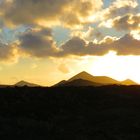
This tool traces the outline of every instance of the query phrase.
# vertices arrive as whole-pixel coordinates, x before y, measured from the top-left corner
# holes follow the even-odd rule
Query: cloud
[[[113,19],[108,20],[101,23],[100,26],[104,26],[108,28],[113,28],[117,30],[118,31],[126,31],[128,34],[128,32],[130,33],[134,32],[132,33],[136,32],[135,33],[139,31],[140,31],[140,14],[134,14],[136,15],[132,14],[125,14],[127,15],[117,17]]]
[[[138,3],[137,0],[117,0],[115,1],[107,8],[102,11],[103,15],[105,16],[102,16],[106,19],[114,18],[115,17],[122,16],[129,13],[133,13],[137,12]]]
[[[125,31],[132,30],[140,30],[140,14],[135,15],[129,14],[126,15],[121,17],[119,17],[115,18],[112,22],[112,26],[118,30],[127,30]]]
[[[27,55],[36,57],[41,58],[51,56],[53,56],[57,51],[56,45],[54,40],[53,39],[52,32],[50,28],[32,28],[34,29],[30,29],[20,35],[19,36],[19,45],[18,45],[20,49],[20,51],[26,53]]]
[[[106,36],[100,41],[99,40],[99,44],[110,44],[120,39],[116,37]]]
[[[110,51],[110,50],[114,51],[119,55],[140,55],[140,40],[138,40],[134,38],[129,34],[126,34],[126,35],[119,39],[114,37],[106,37],[101,41],[97,44],[92,42],[87,42],[84,40],[77,37],[75,37],[71,39],[61,46],[61,48],[64,50],[61,53],[61,55],[80,55],[78,56],[90,55],[99,56],[104,55]]]
[[[92,41],[88,41],[84,39],[77,36],[78,37],[73,37],[58,47],[53,39],[53,38],[51,29],[47,28],[34,28],[28,30],[20,35],[19,34],[19,39],[17,43],[11,44],[0,44],[0,61],[13,61],[18,59],[18,57],[23,57],[42,58],[46,58],[50,57],[55,58],[65,58],[71,56],[88,56],[86,55],[95,56],[101,56],[106,54],[110,51],[115,51],[117,55],[140,55],[140,40],[134,38],[132,35],[128,34],[120,38],[112,37],[108,36],[104,37],[104,39],[96,43]],[[68,72],[68,67],[65,65],[61,65],[58,69],[65,73]]]
[[[109,49],[109,47],[104,44],[96,44],[92,42],[88,42],[83,39],[82,39],[78,37],[73,37],[60,47],[61,49],[62,47],[62,51],[59,53],[63,56],[64,55],[77,55],[81,56],[88,55],[102,55],[107,53]]]
[[[114,51],[116,51],[118,55],[140,55],[140,40],[138,40],[132,37],[131,35],[127,34],[125,36],[116,41],[111,44],[112,47]]]
[[[18,33],[17,38],[17,42],[12,44],[4,44],[1,40],[0,47],[0,61],[16,61],[20,57],[28,57],[43,58],[52,57],[59,58],[57,57],[78,56],[83,56],[88,55],[95,56],[99,56],[103,55],[107,53],[111,50],[116,51],[118,55],[140,55],[140,38],[134,38],[134,35],[139,34],[140,34],[140,14],[135,14],[136,10],[137,12],[138,2],[135,0],[129,0],[125,1],[119,0],[114,1],[108,8],[102,9],[103,4],[103,0],[40,0],[3,0],[0,4],[0,28],[4,27],[4,24],[15,26],[28,24],[31,28],[27,30],[23,33]],[[94,22],[94,18],[92,18],[92,15],[104,21],[99,25],[104,25],[109,27],[114,28],[118,31],[126,31],[132,33],[119,38],[107,36],[105,38],[102,33],[96,28],[89,27],[87,31],[84,30],[87,26],[81,30],[74,27],[79,28],[86,24]],[[71,38],[59,46],[58,47],[53,37],[51,26],[55,26],[59,25],[71,28]],[[65,73],[68,72],[67,66],[63,64],[58,69]],[[99,39],[100,41],[95,42],[94,39]]]
[[[83,30],[85,31],[79,30],[73,30],[71,33],[71,37],[79,37],[84,39],[88,41],[90,41],[96,38],[103,38],[103,34],[97,29],[91,28],[93,27],[88,27],[87,31]]]
[[[62,55],[65,54],[69,54],[82,55],[84,52],[86,44],[86,42],[82,39],[78,37],[73,37],[73,38],[69,40],[61,46],[61,47],[63,51],[62,50]]]
[[[13,25],[34,24],[45,26],[59,25],[60,24],[69,27],[80,26],[88,22],[88,17],[100,10],[103,4],[102,0],[55,0],[49,1],[51,0],[24,0],[26,1],[20,0],[4,0],[0,5],[0,14],[6,23]]]
[[[140,40],[140,30],[132,30],[130,33],[135,39]]]
[[[18,51],[18,49],[16,45],[14,44],[4,44],[0,42],[0,61],[3,62],[12,62],[10,63],[15,62],[16,62],[19,56]]]
[[[114,38],[109,37],[104,39],[101,44],[96,44],[92,42],[86,40],[77,36],[75,36],[70,39],[61,45],[59,46],[58,47],[53,39],[53,37],[51,31],[51,29],[47,28],[34,28],[36,29],[31,29],[26,31],[26,32],[21,34],[19,37],[18,46],[20,54],[25,54],[26,56],[39,58],[54,57],[63,57],[73,55],[77,56],[92,55],[102,55],[108,52],[109,48],[108,49],[108,44],[112,41],[113,43],[114,39],[113,41]]]
[[[94,44],[93,42],[87,41],[84,39],[80,37],[76,36],[74,36],[70,39],[64,43],[60,46],[57,46],[53,38],[52,32],[50,28],[42,28],[38,27],[40,28],[33,28],[28,30],[20,35],[19,34],[18,47],[20,51],[20,54],[24,54],[27,56],[39,58],[54,57],[62,57],[72,55],[82,56],[85,55],[102,55],[106,53],[107,53],[106,48],[105,46],[105,50],[102,44]],[[109,42],[111,39],[109,40],[108,38]],[[89,30],[88,32],[90,32]],[[106,42],[107,44],[107,41]]]
[[[99,25],[99,27],[104,26],[102,27],[112,28],[113,26],[113,21],[115,20],[119,20],[119,19],[122,21],[119,21],[123,24],[124,21],[123,20],[127,20],[128,16],[135,15],[136,15],[136,14],[138,11],[138,1],[136,0],[117,0],[113,2],[112,3],[108,8],[104,9],[100,12],[99,13],[100,16],[98,17],[101,17],[100,20],[101,21]]]
[[[58,70],[65,74],[69,73],[70,71],[70,70],[67,65],[62,63],[62,65],[61,63],[58,67]]]
[[[96,56],[100,56],[104,55],[110,51],[110,50],[115,51],[119,55],[140,55],[140,40],[134,38],[132,35],[128,34],[120,38],[113,37],[109,36],[104,37],[101,41],[99,41],[96,43],[92,41],[88,41],[84,39],[77,36],[74,36],[61,45],[59,46],[56,45],[51,33],[51,30],[48,28],[45,29],[43,28],[39,29],[32,29],[19,36],[19,42],[20,42],[18,46],[21,52],[26,54],[31,57],[41,58],[50,57],[55,57],[55,58],[59,57],[74,56],[83,56],[87,55]]]

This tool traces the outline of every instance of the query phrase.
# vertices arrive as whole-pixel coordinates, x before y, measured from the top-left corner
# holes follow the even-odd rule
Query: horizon
[[[117,80],[118,82],[122,82],[127,80],[131,80],[131,79],[118,80],[113,78],[106,76],[101,75],[103,76],[96,75],[98,76],[96,76],[91,74],[86,71],[82,71],[76,74],[71,77],[67,78],[69,79],[64,79],[60,81],[57,81],[59,82],[52,84],[54,85],[47,86],[49,85],[39,85],[38,83],[34,83],[30,81],[22,80],[17,81],[16,83],[8,84],[0,84],[3,85],[9,85],[10,86],[15,85],[21,82],[25,83],[24,82],[26,83],[35,84],[39,86],[50,87],[57,84],[62,81],[68,81],[72,78],[82,73],[88,74],[94,77],[106,77],[110,78],[114,80]],[[139,86],[139,83],[135,83],[138,84]],[[82,79],[82,78],[78,78],[81,79]],[[134,82],[136,81],[134,81],[132,80]],[[75,80],[76,80],[76,79],[75,78]],[[84,80],[85,79],[83,79],[83,80]],[[89,81],[90,81],[90,80],[89,79]]]
[[[30,0],[26,1],[20,0],[0,0],[0,78],[0,85],[12,85],[22,80],[44,86],[51,86],[63,80],[67,80],[73,76],[83,71],[85,71],[95,76],[106,76],[119,81],[123,81],[129,79],[139,84],[140,84],[140,7],[140,0],[76,0],[72,1],[62,0],[53,0],[51,3],[49,0],[45,0],[41,2],[38,0]]]

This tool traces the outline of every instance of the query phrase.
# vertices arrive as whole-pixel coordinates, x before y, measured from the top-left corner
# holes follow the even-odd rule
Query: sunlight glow
[[[96,60],[93,62],[92,67],[92,74],[95,75],[99,75],[108,76],[116,79],[122,81],[120,80],[131,79],[139,83],[140,83],[140,56],[131,56],[133,55],[127,56],[117,56],[116,52],[112,51],[109,52],[109,53],[101,57],[96,57]],[[91,70],[91,67],[90,68]]]
[[[140,40],[140,31],[138,30],[134,30],[130,32],[132,33],[131,34],[135,39]]]

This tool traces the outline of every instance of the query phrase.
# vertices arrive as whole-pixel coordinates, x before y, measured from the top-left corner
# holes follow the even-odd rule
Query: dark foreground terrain
[[[7,139],[31,140],[35,139],[42,140],[140,140],[140,86],[106,86],[102,87],[66,87],[44,88],[31,88],[25,87],[17,88],[6,88],[0,89],[0,139],[4,140]]]

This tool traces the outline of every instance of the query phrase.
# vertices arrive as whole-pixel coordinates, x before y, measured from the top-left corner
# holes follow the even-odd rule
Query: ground
[[[44,139],[53,140],[94,140],[140,140],[140,86],[118,86],[112,85],[114,86],[92,87],[64,87],[42,88],[17,87],[1,88],[0,91],[0,137],[3,139],[11,139],[13,138],[23,140],[39,139],[44,140]]]

